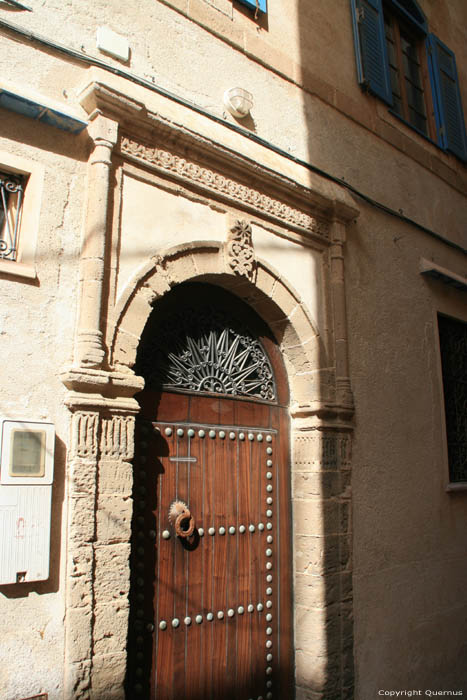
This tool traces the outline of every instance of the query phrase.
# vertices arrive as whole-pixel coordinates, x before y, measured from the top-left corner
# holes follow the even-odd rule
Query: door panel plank
[[[290,673],[279,671],[291,658],[279,652],[284,643],[291,644],[290,621],[290,587],[288,569],[289,549],[277,516],[280,508],[288,506],[288,465],[287,439],[282,442],[277,437],[287,424],[287,420],[281,425],[281,409],[265,405],[230,400],[224,411],[224,400],[211,397],[191,397],[190,403],[183,395],[184,420],[165,422],[165,410],[170,416],[179,415],[175,401],[159,400],[157,414],[162,446],[158,448],[160,469],[157,498],[156,579],[153,602],[155,624],[153,669],[151,675],[151,698],[159,700],[221,700],[265,696],[272,691],[275,698],[284,697],[278,687],[290,688]],[[204,529],[204,534],[183,542],[176,536],[168,518],[169,506],[177,498],[187,503],[195,519],[196,527]],[[285,584],[279,587],[278,574],[279,566],[285,574]],[[168,623],[165,630],[158,629],[161,619]],[[161,537],[165,529],[170,532],[169,540]],[[179,619],[179,627],[172,627],[173,618]],[[201,420],[208,411],[211,422]],[[191,617],[191,624],[184,625],[185,617]],[[203,616],[200,623],[195,622],[197,614]],[[164,434],[167,427],[172,429],[171,435]],[[208,534],[211,527],[215,527],[215,535]],[[208,437],[212,429],[216,437]]]
[[[169,528],[168,516],[171,494],[175,492],[176,486],[176,474],[168,458],[168,454],[173,454],[175,450],[175,438],[171,426],[166,424],[161,430],[162,441],[160,458],[162,465],[160,500],[158,512],[158,538],[159,546],[157,575],[160,581],[169,583],[173,581],[174,565],[174,552],[171,540],[164,539],[162,533]],[[158,628],[161,621],[167,626],[158,636],[158,654],[155,671],[152,676],[157,687],[157,694],[158,700],[172,700],[172,689],[174,656],[173,652],[174,632],[172,625],[174,614],[173,587],[169,585],[160,585],[158,591],[158,599],[154,601],[154,606],[158,611],[158,617],[154,623]],[[166,435],[165,427],[172,431],[171,435]]]
[[[191,616],[192,622],[187,637],[187,655],[185,693],[190,692],[194,698],[203,698],[205,691],[203,683],[204,675],[199,671],[204,667],[206,656],[204,647],[205,619],[203,607],[203,584],[204,580],[203,569],[203,548],[205,541],[196,534],[198,546],[188,553],[189,562],[188,567],[188,577],[187,614]],[[197,461],[187,463],[190,477],[189,482],[189,506],[191,513],[195,519],[196,532],[203,527],[204,511],[203,451],[204,444],[196,434],[189,437],[189,454]],[[197,622],[197,615],[202,615],[203,621]]]
[[[213,625],[215,629],[216,643],[213,658],[213,691],[215,699],[222,697],[225,691],[226,664],[227,618],[226,601],[227,575],[227,532],[228,528],[227,515],[227,491],[228,467],[226,470],[225,447],[225,438],[221,439],[217,431],[213,431],[217,436],[212,440],[215,445],[215,467],[214,484],[216,505],[214,516],[215,535],[211,538],[214,540],[215,550],[213,579],[214,593],[214,616]]]

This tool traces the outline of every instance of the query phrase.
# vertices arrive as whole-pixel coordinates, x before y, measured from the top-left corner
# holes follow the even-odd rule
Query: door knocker
[[[195,521],[189,510],[187,505],[182,501],[177,500],[172,503],[169,509],[169,520],[175,530],[176,535],[181,538],[189,538],[193,535],[195,528]]]

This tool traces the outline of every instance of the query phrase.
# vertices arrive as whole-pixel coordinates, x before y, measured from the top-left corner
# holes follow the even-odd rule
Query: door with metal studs
[[[225,316],[226,294],[217,295],[214,309],[209,289],[191,284],[191,310],[175,319],[176,297],[146,334],[146,349],[139,356],[140,372],[145,375],[147,388],[139,397],[141,412],[137,420],[134,468],[134,505],[127,696],[164,700],[268,699],[291,698],[292,659],[290,533],[287,415],[283,402],[285,393],[281,363],[269,334],[247,308],[229,298],[229,317]],[[169,328],[161,319],[170,318]]]

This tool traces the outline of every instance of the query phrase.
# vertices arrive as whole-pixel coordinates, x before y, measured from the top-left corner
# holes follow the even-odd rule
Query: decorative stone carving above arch
[[[245,276],[236,274],[231,267],[228,247],[213,241],[200,241],[174,247],[152,258],[135,276],[121,297],[115,311],[113,337],[110,343],[112,365],[120,371],[130,371],[134,364],[140,337],[152,309],[153,302],[176,285],[188,281],[206,281],[231,291],[251,306],[270,327],[279,345],[288,369],[292,402],[299,404],[313,396],[316,401],[331,400],[331,395],[324,397],[320,390],[321,379],[318,370],[329,365],[325,347],[299,295],[278,272],[261,260],[256,260],[255,284]]]

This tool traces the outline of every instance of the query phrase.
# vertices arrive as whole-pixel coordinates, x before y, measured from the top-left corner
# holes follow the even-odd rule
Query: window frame
[[[0,150],[0,172],[23,176],[25,183],[22,206],[21,217],[18,229],[16,255],[15,259],[0,258],[0,278],[13,276],[31,279],[37,278],[37,274],[35,261],[44,176],[44,167],[40,164],[28,159]]]
[[[446,394],[445,368],[443,364],[443,355],[440,325],[440,317],[461,325],[467,328],[467,319],[461,318],[445,310],[437,309],[436,314],[437,348],[440,383],[440,394],[441,402],[444,450],[446,457],[448,481],[446,488],[447,491],[452,491],[467,490],[467,476],[463,479],[458,479],[454,478],[452,460],[449,448],[449,444],[448,413],[447,407],[448,402]]]
[[[405,18],[391,8],[390,3],[383,3],[383,9],[384,19],[389,21],[394,34],[394,39],[398,73],[402,113],[398,112],[393,103],[391,113],[426,138],[436,143],[437,135],[434,106],[431,91],[431,87],[425,43],[426,36],[420,34],[419,30],[408,24]],[[419,74],[425,112],[426,132],[411,121],[410,116],[410,105],[407,90],[407,77],[404,70],[404,59],[401,41],[402,34],[406,34],[414,46],[419,67]],[[387,52],[389,68],[391,70],[389,52]]]
[[[467,162],[467,137],[458,77],[454,53],[433,34],[429,34],[426,19],[415,0],[350,0],[351,8],[358,81],[364,91],[373,94],[388,105],[390,113],[419,134],[444,151],[453,154],[463,162]],[[427,121],[427,133],[416,127],[406,116],[402,116],[394,108],[384,14],[396,17],[396,21],[412,37],[416,37]],[[403,61],[399,60],[399,73],[403,74]],[[406,78],[401,74],[401,82]],[[411,15],[410,6],[414,9]]]

